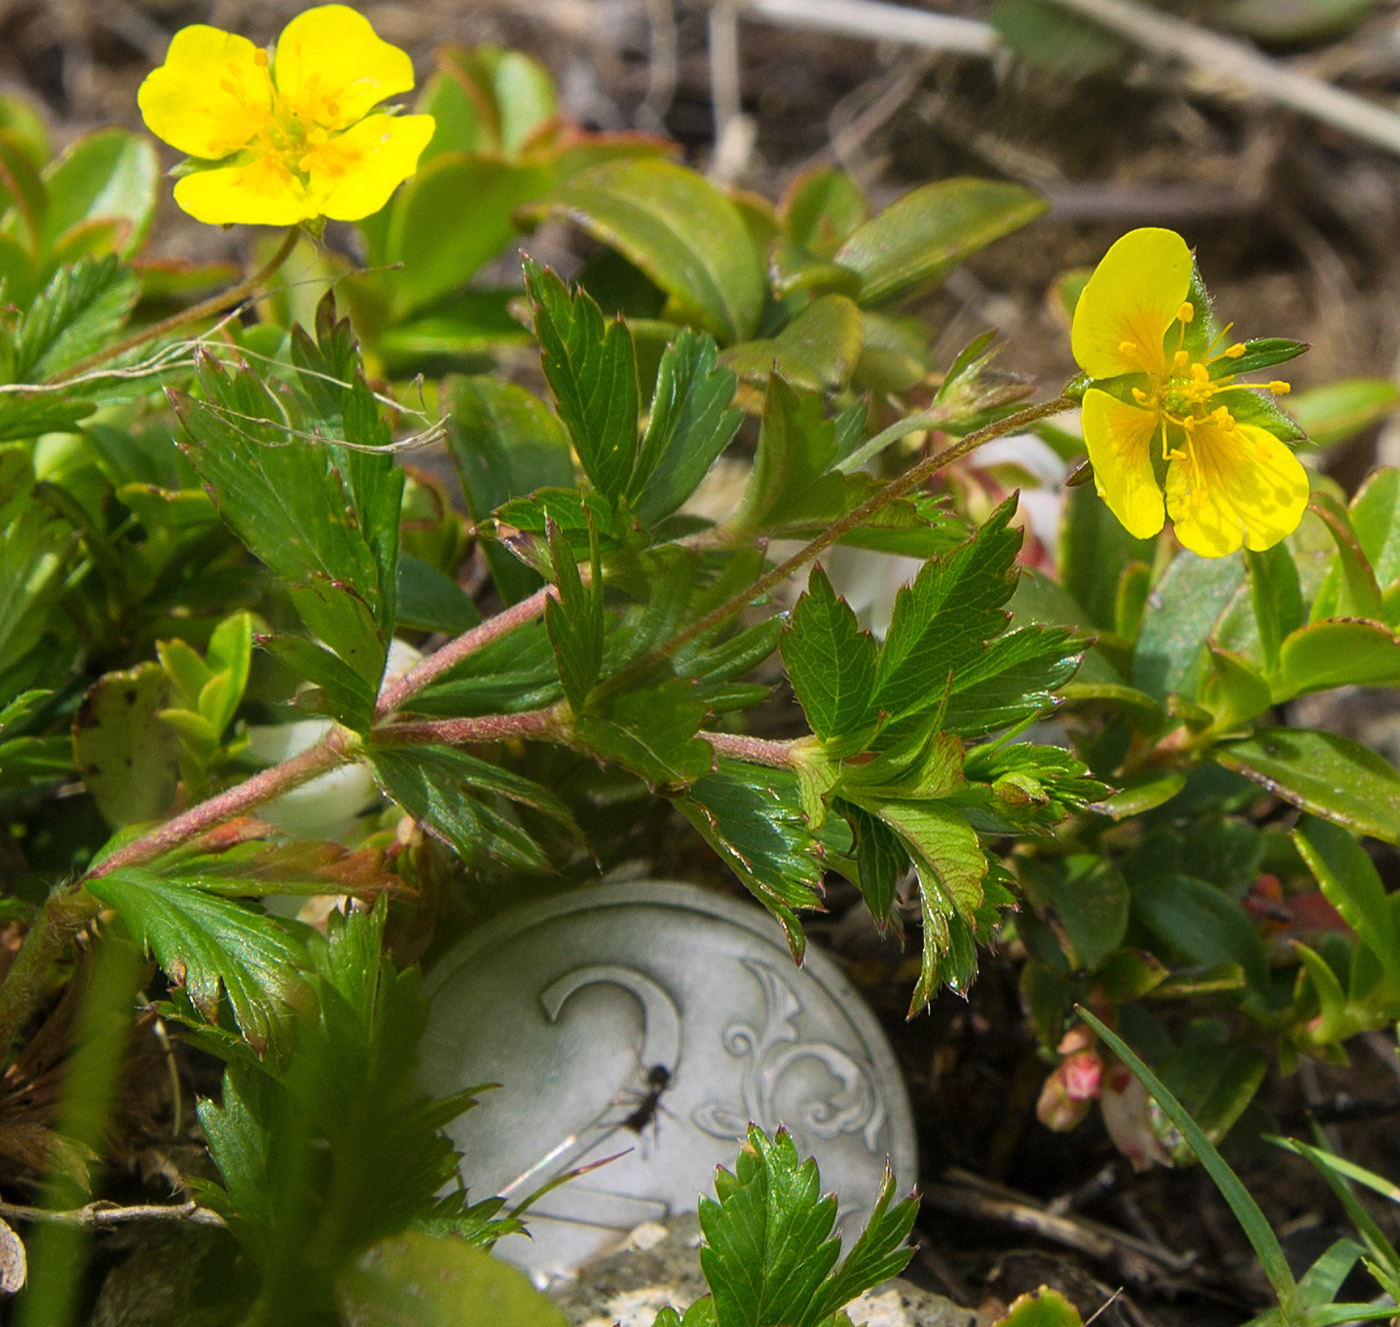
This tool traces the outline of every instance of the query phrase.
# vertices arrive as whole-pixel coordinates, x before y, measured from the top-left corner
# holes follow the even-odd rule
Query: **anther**
[[[1173,356],[1173,369],[1178,371],[1186,368],[1190,361],[1190,357],[1187,351],[1183,349],[1178,349]]]
[[[1268,388],[1273,395],[1284,395],[1291,392],[1291,385],[1286,382],[1276,380],[1269,383]]]
[[[1177,320],[1184,324],[1192,322],[1194,317],[1194,306],[1188,301],[1184,301],[1180,306],[1177,313]]]
[[[1198,362],[1191,364],[1191,376],[1194,383],[1200,386],[1206,386],[1209,382],[1209,372],[1205,365]]]
[[[1222,352],[1224,357],[1235,359],[1242,357],[1246,352],[1246,346],[1242,343],[1235,343]]]
[[[1133,399],[1140,405],[1146,405],[1150,399],[1149,395],[1145,390],[1135,387],[1131,389]]]
[[[1120,354],[1131,356],[1137,354],[1139,349],[1137,345],[1130,341],[1124,340],[1119,343],[1118,350]]]

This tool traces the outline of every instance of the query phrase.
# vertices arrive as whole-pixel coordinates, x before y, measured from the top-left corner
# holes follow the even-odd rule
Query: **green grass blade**
[[[1189,1114],[1129,1046],[1090,1012],[1078,1005],[1079,1016],[1091,1026],[1145,1087],[1185,1139],[1235,1214],[1258,1257],[1279,1301],[1285,1320],[1291,1323],[1298,1321],[1300,1304],[1298,1288],[1279,1242],[1258,1204]]]

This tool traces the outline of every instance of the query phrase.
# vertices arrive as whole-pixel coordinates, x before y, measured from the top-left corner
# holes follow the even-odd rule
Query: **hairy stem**
[[[177,312],[158,322],[134,331],[124,338],[108,344],[49,380],[54,383],[65,382],[180,328],[224,312],[256,294],[290,257],[302,233],[300,227],[290,228],[282,243],[269,261],[255,273],[219,294]]]
[[[375,729],[373,735],[376,745],[402,745],[459,744],[498,742],[534,738],[550,738],[563,736],[565,729],[557,706],[514,714],[478,716],[413,723],[390,724]]]
[[[530,596],[454,639],[384,688],[376,705],[376,717],[383,717],[457,663],[517,627],[542,615],[549,599],[558,595],[555,587],[547,585]]]
[[[708,743],[716,755],[777,768],[794,768],[798,762],[794,759],[794,742],[763,739],[744,735],[702,730],[695,735]]]
[[[781,563],[714,610],[609,679],[610,685],[629,680],[738,615],[743,609],[852,532],[883,507],[905,495],[941,469],[995,439],[1017,431],[1034,422],[1074,407],[1077,403],[1062,396],[1017,412],[966,436],[950,446],[912,466]]]
[[[100,878],[117,869],[145,864],[220,824],[356,758],[347,729],[335,728],[320,742],[288,760],[259,772],[242,782],[194,806],[108,856],[86,873],[86,879]]]

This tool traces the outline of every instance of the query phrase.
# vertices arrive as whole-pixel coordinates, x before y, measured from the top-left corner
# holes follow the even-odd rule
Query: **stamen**
[[[1209,384],[1209,373],[1207,368],[1203,363],[1196,362],[1191,365],[1191,376],[1195,385],[1203,387]]]
[[[1268,386],[1269,391],[1274,395],[1284,395],[1291,392],[1291,386],[1289,383],[1275,380],[1270,382]]]
[[[1147,405],[1150,399],[1149,393],[1140,388],[1135,387],[1131,389],[1131,393],[1135,401],[1140,405]]]
[[[1178,349],[1174,354],[1172,367],[1176,371],[1184,370],[1190,362],[1190,355],[1183,349]]]
[[[1187,459],[1187,453],[1179,449],[1168,449],[1164,455],[1164,459],[1176,461],[1183,461]]]
[[[1224,358],[1238,359],[1246,353],[1246,346],[1242,343],[1235,343],[1227,348],[1223,353]]]
[[[1177,320],[1184,324],[1188,324],[1194,320],[1194,306],[1188,301],[1184,301],[1180,306],[1177,313]]]

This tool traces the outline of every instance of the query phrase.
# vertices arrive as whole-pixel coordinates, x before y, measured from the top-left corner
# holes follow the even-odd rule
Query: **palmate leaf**
[[[802,815],[796,777],[790,773],[723,759],[716,770],[694,781],[676,805],[707,842],[784,927],[793,953],[800,958],[806,943],[795,909],[819,907],[823,873],[815,857],[816,843]]]
[[[40,382],[85,358],[99,347],[121,326],[139,294],[140,284],[134,274],[113,255],[86,259],[61,267],[22,317],[13,335],[0,337],[0,370],[8,382]]]
[[[371,763],[382,789],[411,815],[449,843],[468,865],[490,857],[523,871],[541,872],[550,870],[548,858],[529,832],[495,806],[497,798],[513,801],[547,815],[581,837],[566,806],[539,784],[448,746],[404,748],[379,747],[372,752]]]
[[[528,258],[524,265],[527,291],[533,306],[544,371],[584,469],[594,486],[608,498],[620,496],[628,487],[637,455],[639,395],[631,334],[620,319],[607,326],[596,302],[583,290],[571,296],[559,278]]]
[[[649,418],[626,495],[639,520],[647,526],[674,512],[693,492],[737,430],[743,412],[731,407],[736,385],[735,374],[717,366],[717,349],[713,340],[685,328],[662,356]]]
[[[873,703],[892,719],[927,707],[943,695],[950,672],[956,688],[958,674],[979,660],[986,642],[1001,634],[1008,618],[1003,608],[1015,587],[1014,560],[1023,536],[1008,525],[1015,504],[1014,497],[1001,504],[972,538],[942,558],[927,564],[912,584],[899,591],[888,633],[881,650]]]
[[[89,892],[116,911],[138,942],[151,952],[172,981],[183,987],[194,1007],[211,1022],[217,1014],[221,986],[226,991],[233,1016],[248,1043],[261,1054],[290,1013],[307,999],[306,950],[281,922],[225,898],[206,893],[189,881],[167,879],[147,869],[122,868],[88,882]]]
[[[917,1213],[918,1201],[912,1197],[891,1206],[895,1179],[887,1168],[880,1194],[864,1231],[839,1266],[840,1239],[835,1238],[836,1198],[821,1193],[821,1178],[815,1160],[801,1160],[789,1134],[780,1128],[771,1140],[757,1126],[752,1126],[733,1172],[719,1168],[714,1179],[717,1201],[701,1197],[699,1214],[703,1236],[701,1263],[712,1294],[713,1315],[700,1318],[722,1327],[818,1327],[860,1294],[904,1268],[913,1252],[903,1245]]]
[[[708,711],[689,679],[673,677],[653,687],[617,693],[600,688],[574,723],[577,743],[603,761],[616,763],[636,774],[654,788],[681,787],[692,783],[713,768],[712,748],[696,735]]]

